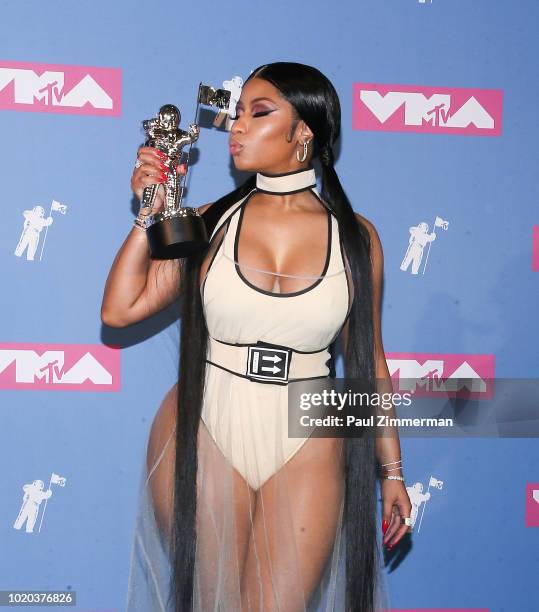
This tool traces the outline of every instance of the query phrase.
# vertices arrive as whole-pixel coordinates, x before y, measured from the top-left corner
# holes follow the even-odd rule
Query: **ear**
[[[302,120],[300,120],[297,131],[298,133],[298,140],[302,142],[302,143],[308,141],[312,141],[314,137],[313,133],[307,124]]]

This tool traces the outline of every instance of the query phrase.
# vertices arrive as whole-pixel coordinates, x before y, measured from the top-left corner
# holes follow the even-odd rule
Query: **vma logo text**
[[[93,345],[65,344],[38,344],[0,343],[0,389],[74,390],[87,391],[120,391],[120,349],[98,344]]]
[[[442,395],[449,397],[490,398],[493,392],[493,380],[495,376],[495,355],[489,354],[449,354],[427,353],[399,353],[391,352],[385,354],[390,375],[398,390],[415,393],[417,397],[426,396],[434,397]]]
[[[20,111],[119,116],[121,112],[121,69],[20,62],[0,61],[0,110],[16,110]]]
[[[384,85],[368,83],[353,83],[353,129],[360,130],[465,134],[492,136],[500,136],[502,128],[502,106],[503,90],[497,90],[391,85]]]

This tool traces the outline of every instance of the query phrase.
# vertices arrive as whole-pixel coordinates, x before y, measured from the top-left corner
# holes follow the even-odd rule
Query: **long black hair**
[[[338,96],[331,82],[315,67],[291,62],[277,62],[260,66],[246,79],[261,78],[273,84],[293,108],[296,122],[303,119],[313,133],[313,157],[319,158],[322,169],[322,197],[334,212],[353,280],[354,298],[349,315],[349,332],[344,368],[346,378],[362,379],[373,391],[375,380],[370,242],[368,229],[357,218],[334,169],[333,146],[340,133],[341,113]],[[171,543],[172,583],[168,600],[173,599],[175,612],[182,612],[192,609],[196,544],[196,506],[197,438],[202,406],[206,365],[207,333],[199,288],[199,275],[207,250],[180,261],[180,303],[181,327],[176,428],[174,499]],[[346,612],[369,612],[374,609],[378,575],[378,555],[376,521],[376,462],[373,436],[345,439],[346,598]],[[257,177],[253,175],[235,190],[213,203],[203,214],[209,233],[228,208],[254,189]],[[333,363],[336,352],[336,339],[329,348]]]

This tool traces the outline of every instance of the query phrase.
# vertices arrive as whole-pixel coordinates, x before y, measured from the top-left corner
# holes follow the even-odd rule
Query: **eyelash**
[[[269,114],[272,112],[274,112],[273,109],[272,110],[262,111],[254,114],[253,117],[254,118],[264,116]],[[237,115],[237,113],[235,117],[231,117],[231,120],[236,120],[240,117]]]

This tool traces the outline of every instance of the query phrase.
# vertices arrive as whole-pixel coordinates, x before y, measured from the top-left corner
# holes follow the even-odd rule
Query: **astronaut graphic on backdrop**
[[[411,515],[412,522],[412,526],[415,525],[416,520],[419,509],[421,503],[425,502],[429,500],[431,496],[430,492],[423,493],[423,485],[421,482],[417,482],[410,487],[406,487],[412,506]]]
[[[401,270],[406,271],[411,262],[412,265],[411,274],[417,274],[423,257],[423,251],[425,246],[436,239],[436,232],[428,233],[429,227],[426,222],[422,222],[417,225],[409,228],[410,235],[408,248],[404,258],[400,266]]]
[[[423,259],[424,249],[428,245],[427,253],[424,264],[422,274],[425,273],[426,266],[431,244],[436,238],[436,232],[429,233],[429,226],[427,222],[422,222],[417,225],[409,228],[410,237],[406,253],[400,267],[401,271],[406,271],[411,262],[411,274],[417,275]],[[436,215],[434,223],[434,228],[440,228],[447,230],[450,222]]]
[[[232,123],[231,117],[236,115],[235,114],[236,105],[240,97],[243,85],[243,79],[238,76],[234,76],[231,80],[223,82],[223,88],[231,91],[231,96],[229,106],[227,110],[226,130],[230,131],[233,121]]]
[[[18,244],[14,252],[16,256],[21,257],[25,249],[27,249],[26,260],[33,261],[39,242],[40,234],[44,227],[50,226],[53,222],[52,216],[45,217],[45,211],[43,207],[38,205],[31,210],[26,210],[23,212],[24,220],[23,230]]]
[[[223,120],[226,116],[225,127],[225,131],[230,131],[233,122],[230,118],[235,115],[235,111],[236,105],[240,97],[243,85],[243,79],[239,76],[235,76],[228,80],[223,81],[223,89],[227,90],[231,92],[228,109],[220,109],[216,115],[213,124],[215,127],[219,127],[222,123]]]
[[[42,480],[35,480],[30,484],[25,484],[23,487],[24,493],[22,506],[16,519],[13,525],[14,529],[21,529],[26,520],[26,533],[32,533],[36,522],[40,506],[42,501],[51,497],[52,491],[49,487],[48,491],[44,491],[44,484]]]
[[[51,216],[53,212],[58,212],[65,216],[67,209],[67,205],[62,204],[56,200],[52,200],[49,216],[45,216],[45,211],[43,207],[39,205],[35,206],[32,210],[26,210],[23,212],[24,220],[23,230],[18,244],[13,254],[21,258],[26,248],[27,252],[26,258],[29,262],[34,260],[40,239],[41,232],[45,227],[45,235],[43,242],[39,259],[41,259],[48,229],[53,222],[53,217]]]

